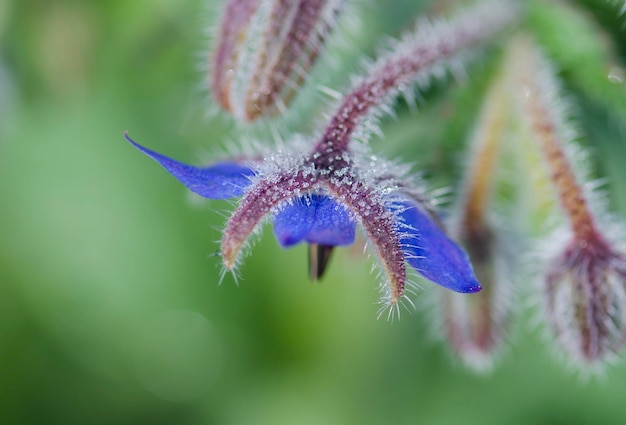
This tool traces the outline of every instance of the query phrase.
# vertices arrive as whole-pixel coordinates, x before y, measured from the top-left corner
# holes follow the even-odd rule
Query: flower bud
[[[471,150],[466,171],[463,177],[464,185],[460,200],[455,207],[451,228],[452,235],[467,251],[478,280],[484,289],[480,292],[467,297],[441,290],[444,335],[453,352],[468,366],[479,371],[488,371],[492,366],[494,357],[498,352],[509,320],[512,294],[508,270],[510,269],[509,258],[505,256],[497,226],[493,225],[494,204],[501,201],[494,192],[500,179],[505,132],[509,111],[508,104],[509,99],[504,72],[500,71],[485,98],[470,145]]]
[[[551,266],[546,273],[545,282],[546,310],[548,320],[556,337],[557,342],[576,362],[593,365],[612,358],[622,349],[626,336],[626,258],[613,249],[599,234],[585,241],[572,239],[559,256],[550,260]]]
[[[334,26],[336,17],[342,6],[343,0],[227,0],[214,49],[210,82],[214,98],[219,105],[240,120],[250,122],[262,116],[283,112],[319,55],[324,45],[325,39]]]
[[[575,133],[567,120],[553,70],[538,48],[528,39],[519,39],[512,47],[516,62],[516,81],[519,86],[517,100],[530,135],[525,149],[534,149],[542,159],[537,165],[546,176],[549,186],[532,188],[537,192],[548,191],[555,200],[552,223],[544,223],[544,230],[539,236],[548,247],[548,254],[536,256],[546,264],[535,263],[543,272],[543,298],[546,318],[558,345],[569,358],[578,364],[596,367],[615,356],[623,347],[626,336],[626,257],[622,248],[612,241],[623,237],[620,224],[606,225],[612,221],[596,201],[602,194],[588,190],[588,178],[576,156],[572,154]],[[553,238],[545,237],[551,233],[555,234]]]

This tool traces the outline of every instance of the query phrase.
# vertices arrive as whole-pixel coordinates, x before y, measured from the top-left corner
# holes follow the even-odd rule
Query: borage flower
[[[475,277],[467,255],[457,244],[450,240],[439,226],[437,218],[423,198],[394,179],[393,186],[385,164],[376,164],[373,172],[365,172],[345,154],[341,156],[324,154],[315,150],[299,167],[286,167],[264,174],[262,162],[249,162],[245,164],[236,161],[220,162],[207,167],[197,167],[179,162],[141,146],[127,136],[127,140],[139,150],[153,159],[193,192],[209,199],[226,199],[244,195],[240,205],[229,221],[222,240],[222,254],[225,267],[230,271],[234,268],[238,254],[245,242],[266,215],[272,214],[274,234],[282,247],[289,247],[302,242],[308,243],[317,253],[327,257],[320,260],[321,268],[313,276],[320,277],[332,247],[349,245],[354,243],[356,224],[360,224],[374,247],[388,277],[388,285],[384,299],[386,304],[395,305],[403,295],[406,277],[405,260],[424,277],[455,292],[470,293],[479,291],[481,287]],[[323,164],[338,172],[317,174],[315,168]],[[385,170],[384,175],[375,170]]]
[[[295,136],[289,145],[296,147],[293,154],[268,154],[263,159],[243,164],[228,162],[200,168],[180,163],[144,148],[131,141],[137,148],[158,162],[175,177],[196,193],[209,198],[224,198],[243,195],[224,230],[221,245],[222,260],[226,270],[234,270],[246,242],[266,216],[273,215],[275,233],[282,246],[288,246],[303,241],[321,248],[321,255],[327,256],[333,246],[352,244],[356,224],[360,226],[379,259],[384,276],[382,286],[384,304],[395,307],[404,296],[407,279],[406,262],[424,277],[451,290],[464,293],[476,292],[481,289],[465,252],[445,234],[421,193],[398,168],[368,155],[365,143],[376,127],[378,118],[386,111],[397,94],[410,92],[413,85],[425,86],[436,76],[444,75],[447,69],[460,69],[470,49],[483,45],[514,20],[517,10],[513,3],[506,1],[487,1],[461,12],[452,21],[430,24],[422,22],[415,33],[409,34],[395,44],[367,69],[366,76],[354,80],[353,86],[341,100],[320,134],[313,137],[314,143],[296,143]]]

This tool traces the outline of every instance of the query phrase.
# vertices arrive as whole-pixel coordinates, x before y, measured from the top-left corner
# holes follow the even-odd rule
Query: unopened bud
[[[509,319],[512,293],[508,276],[509,265],[493,220],[494,204],[500,200],[494,193],[501,170],[501,159],[509,110],[508,105],[509,101],[504,72],[500,71],[485,98],[474,133],[471,137],[469,163],[463,178],[464,184],[460,202],[456,205],[451,230],[452,235],[467,251],[477,277],[483,288],[481,292],[464,297],[448,291],[442,292],[443,327],[447,341],[454,353],[468,366],[479,371],[487,371],[492,367],[494,357],[499,351]]]
[[[210,82],[214,98],[219,105],[242,121],[252,121],[261,116],[283,112],[320,54],[327,36],[334,26],[335,20],[342,6],[343,0],[227,0],[214,49]]]
[[[615,250],[597,234],[595,237],[584,241],[573,239],[561,254],[552,260],[545,279],[546,313],[558,343],[576,361],[591,365],[614,357],[622,349],[626,335],[626,258]]]
[[[566,118],[553,70],[538,48],[528,39],[519,39],[512,47],[517,62],[516,82],[521,86],[517,100],[531,136],[527,148],[538,152],[542,160],[539,164],[551,185],[543,189],[552,194],[559,219],[555,239],[548,238],[550,254],[544,256],[543,291],[546,315],[557,343],[569,358],[582,365],[597,366],[615,356],[623,347],[626,335],[626,257],[620,247],[611,241],[624,237],[619,224],[607,228],[608,215],[594,207],[593,200],[601,195],[585,189],[586,176],[572,153],[574,132]]]

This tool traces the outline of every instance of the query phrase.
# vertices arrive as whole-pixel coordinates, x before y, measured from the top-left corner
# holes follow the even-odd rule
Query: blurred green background
[[[378,292],[367,261],[355,250],[338,250],[322,285],[307,283],[305,246],[281,251],[268,228],[242,266],[238,287],[229,275],[219,286],[220,264],[214,255],[224,219],[220,213],[232,208],[226,201],[195,206],[180,184],[122,140],[124,130],[149,147],[185,161],[196,162],[238,137],[239,132],[225,116],[207,114],[209,100],[202,90],[202,57],[208,46],[204,28],[211,23],[213,7],[200,0],[0,0],[0,424],[471,424],[626,424],[626,368],[621,361],[601,377],[587,380],[564,369],[529,319],[516,326],[502,362],[491,376],[477,376],[457,364],[433,334],[427,294],[421,294],[418,311],[393,323],[376,319]],[[383,151],[420,160],[428,174],[460,155],[449,148],[459,144],[472,116],[433,126],[431,118],[449,117],[451,102],[467,102],[474,111],[479,98],[455,88],[424,106],[420,115],[401,112],[398,121],[389,120]],[[420,2],[408,1],[370,2],[341,47],[343,62],[317,75],[341,86],[360,51],[373,52],[378,33],[396,34],[420,8]],[[623,143],[617,142],[617,131],[600,124],[599,166],[614,180],[612,203],[626,214]],[[436,138],[444,134],[456,134],[457,140]]]

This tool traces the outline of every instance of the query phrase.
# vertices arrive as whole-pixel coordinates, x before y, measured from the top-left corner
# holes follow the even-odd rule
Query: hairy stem
[[[346,150],[354,132],[366,117],[408,85],[417,80],[426,80],[441,69],[439,68],[474,46],[482,44],[512,20],[515,9],[508,1],[494,1],[485,3],[465,11],[448,23],[435,24],[427,31],[429,36],[424,36],[420,31],[405,38],[396,46],[391,54],[384,55],[373,65],[371,74],[360,80],[356,85],[345,97],[333,115],[316,148],[317,151],[324,151],[326,147],[331,146],[338,150]]]
[[[549,171],[550,179],[557,193],[561,206],[569,221],[576,238],[582,241],[594,241],[600,236],[584,195],[583,189],[579,183],[573,170],[570,159],[565,149],[566,143],[565,136],[566,120],[562,112],[562,108],[558,103],[556,85],[551,71],[546,63],[528,39],[520,39],[514,47],[519,54],[518,59],[519,66],[518,79],[522,87],[522,101],[525,115],[529,122],[532,134],[536,141]]]

